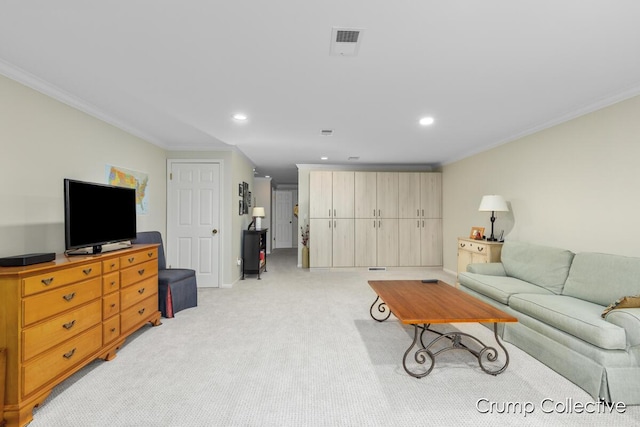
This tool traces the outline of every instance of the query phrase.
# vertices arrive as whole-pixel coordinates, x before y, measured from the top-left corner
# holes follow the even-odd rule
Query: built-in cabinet
[[[441,174],[424,172],[310,171],[310,267],[434,266],[442,265],[442,205]]]
[[[354,172],[346,171],[317,171],[310,174],[310,232],[309,253],[311,267],[354,267]]]

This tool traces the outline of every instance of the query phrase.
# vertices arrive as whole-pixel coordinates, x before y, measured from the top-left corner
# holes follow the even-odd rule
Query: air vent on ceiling
[[[334,56],[356,56],[360,46],[362,38],[363,29],[355,28],[343,28],[333,27],[332,32],[330,48],[330,54]]]
[[[327,129],[323,129],[325,130],[321,130],[321,135],[326,136],[332,136],[333,134],[333,130]]]
[[[360,159],[360,157],[358,156],[352,156],[348,157],[348,160],[351,161],[356,161]]]

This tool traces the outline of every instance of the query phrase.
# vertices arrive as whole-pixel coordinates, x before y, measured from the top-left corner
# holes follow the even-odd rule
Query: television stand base
[[[104,253],[131,248],[132,246],[131,241],[124,241],[126,242],[121,242],[103,245],[99,245],[91,247],[80,248],[78,249],[65,251],[65,256],[82,256],[99,255],[100,253]]]

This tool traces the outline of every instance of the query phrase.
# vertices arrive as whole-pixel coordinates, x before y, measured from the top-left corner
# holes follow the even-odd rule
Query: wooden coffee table
[[[459,349],[468,351],[476,357],[482,370],[490,375],[497,375],[505,371],[509,363],[509,354],[500,341],[497,332],[497,325],[501,322],[518,322],[516,318],[456,288],[438,280],[423,281],[419,280],[374,280],[368,282],[378,296],[369,310],[373,319],[380,322],[387,320],[392,313],[404,324],[414,325],[414,340],[405,353],[403,359],[403,367],[408,374],[420,379],[432,372],[435,362],[435,357],[445,351]],[[486,345],[474,336],[461,332],[441,333],[430,328],[431,324],[454,323],[464,322],[493,323],[494,335],[496,341],[504,354],[504,364],[498,363],[499,353],[495,348]],[[407,366],[407,358],[415,346],[417,348],[412,359],[419,365],[423,365],[429,360],[430,364],[426,370],[414,371]],[[426,331],[434,332],[437,336],[428,344],[424,345],[423,336]],[[497,367],[487,366],[487,362],[498,365]]]

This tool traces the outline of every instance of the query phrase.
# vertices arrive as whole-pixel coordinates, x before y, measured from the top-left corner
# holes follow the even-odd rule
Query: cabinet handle
[[[466,244],[465,243],[461,243],[460,246],[462,248],[466,247]]]
[[[477,247],[477,250],[480,252],[482,252],[484,248],[485,247]]]
[[[338,227],[337,226],[337,222],[335,220],[334,222],[334,228]]]
[[[92,271],[92,268],[86,268],[88,269],[84,269],[82,270],[85,275],[89,275]]]
[[[54,278],[55,277],[50,277],[52,278],[42,279],[41,282],[46,286],[47,286],[51,284],[53,282]]]
[[[334,209],[334,217],[336,217],[337,216],[336,209]]]
[[[130,263],[134,262],[135,258],[136,257],[130,257],[129,259],[128,257],[128,262]]]
[[[146,269],[140,269],[139,271],[138,269],[138,274],[142,276],[144,274],[145,270]]]
[[[328,224],[329,228],[331,228],[331,221],[329,221]]]
[[[378,210],[378,216],[380,217],[381,216],[381,212],[379,208]]]
[[[426,215],[424,213],[424,209],[422,209],[422,216]]]
[[[114,263],[112,263],[110,267],[112,269],[116,267],[116,264]]]
[[[423,219],[422,224],[423,229],[425,227],[425,223]]]
[[[417,209],[417,216],[420,216],[419,211],[419,209]]]
[[[71,293],[63,296],[63,300],[64,299],[68,302],[72,300],[75,296],[77,294],[74,292]]]
[[[373,214],[374,218],[376,215],[376,211],[377,210],[373,209]]]
[[[376,222],[374,219],[373,223],[373,227],[376,228]]]
[[[143,308],[139,310],[138,312],[141,316],[145,311],[145,308]]]
[[[76,350],[76,348],[73,348],[72,350],[62,355],[66,359],[70,359],[74,354]]]
[[[378,227],[381,228],[381,221],[378,221]]]
[[[149,258],[153,257],[154,252],[153,254],[153,252],[148,252],[148,256]]]
[[[113,302],[110,307],[113,308],[117,307],[116,306],[115,302],[114,304]]]
[[[421,221],[417,220],[417,228],[421,227],[420,226],[419,222]]]
[[[114,333],[116,332],[116,328],[114,327],[115,328],[111,328],[111,332]]]
[[[138,290],[139,295],[140,294],[143,294],[145,290],[145,288],[142,288]]]
[[[75,325],[76,321],[75,319],[70,322],[66,323],[62,325],[63,327],[64,328],[68,330],[72,328]]]

